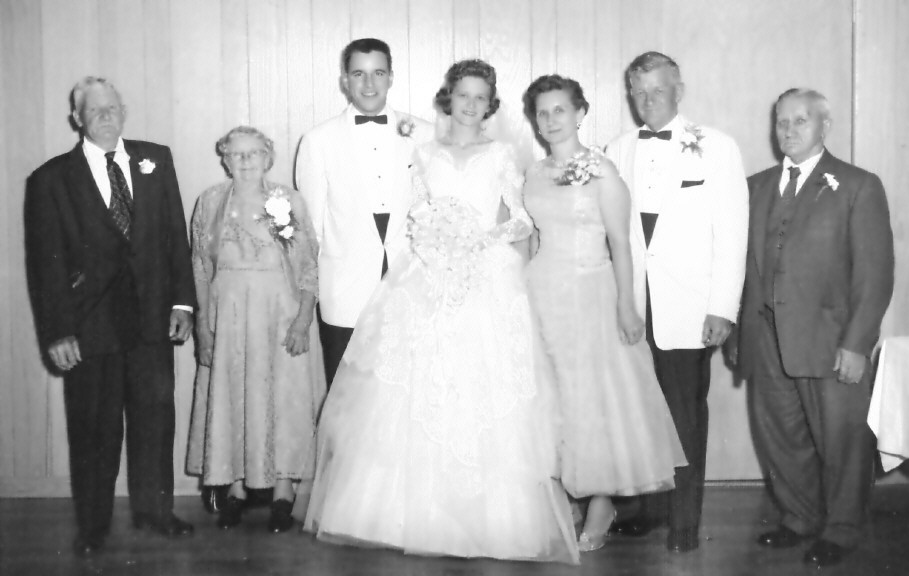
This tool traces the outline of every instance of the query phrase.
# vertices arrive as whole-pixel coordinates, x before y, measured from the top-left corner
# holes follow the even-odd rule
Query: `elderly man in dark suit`
[[[110,529],[115,482],[118,475],[125,410],[129,492],[134,526],[172,537],[192,534],[192,526],[173,515],[174,365],[172,343],[185,341],[193,326],[192,311],[196,304],[184,213],[171,154],[167,146],[121,139],[126,110],[115,87],[103,78],[85,77],[72,89],[73,118],[83,137],[72,151],[49,160],[31,175],[26,186],[25,219],[28,276],[39,340],[52,365],[63,373],[72,488],[78,526],[74,550],[78,556],[90,556],[99,550]]]
[[[783,514],[778,528],[759,537],[758,544],[772,548],[787,548],[814,537],[803,559],[819,567],[835,564],[856,545],[862,532],[873,475],[873,437],[865,421],[872,391],[869,357],[879,336],[880,325],[892,294],[894,278],[893,240],[885,191],[878,177],[832,156],[823,145],[831,124],[826,98],[814,90],[793,89],[781,94],[776,104],[776,136],[785,158],[781,164],[749,177],[751,222],[738,357],[743,376],[753,384],[756,435],[762,445],[772,488]]]

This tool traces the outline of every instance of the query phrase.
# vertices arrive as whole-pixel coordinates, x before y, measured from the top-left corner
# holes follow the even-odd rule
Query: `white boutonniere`
[[[139,168],[141,173],[146,175],[152,173],[156,167],[156,164],[147,157],[139,162]]]
[[[822,176],[825,184],[818,192],[816,199],[817,200],[822,194],[828,188],[835,192],[839,186],[839,182],[833,174],[828,173],[824,173]]]
[[[703,153],[701,142],[704,138],[704,135],[701,128],[694,124],[689,124],[685,126],[680,139],[682,153],[688,152],[695,154],[701,157]]]
[[[295,232],[298,227],[298,222],[293,212],[291,204],[286,195],[281,189],[273,189],[267,193],[264,205],[264,215],[257,216],[256,220],[265,222],[268,227],[273,238],[286,248],[293,242]]]
[[[408,116],[402,118],[397,124],[397,131],[398,135],[402,137],[407,138],[411,137],[416,127],[414,121]]]

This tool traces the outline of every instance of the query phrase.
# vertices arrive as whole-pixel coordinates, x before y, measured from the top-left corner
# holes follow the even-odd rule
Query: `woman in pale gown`
[[[446,136],[418,148],[414,160],[416,201],[410,213],[410,250],[393,264],[361,316],[323,409],[320,425],[317,471],[304,528],[329,542],[396,548],[415,554],[579,562],[567,495],[552,477],[555,470],[555,443],[547,415],[548,395],[535,379],[534,340],[528,298],[521,279],[521,257],[510,244],[529,236],[531,225],[520,198],[522,181],[510,147],[483,137],[483,121],[497,109],[494,69],[481,60],[460,61],[451,67],[435,102],[452,120]],[[511,217],[497,226],[497,215],[503,201]]]
[[[229,486],[228,495],[219,510],[218,526],[226,530],[240,523],[248,489],[274,488],[268,531],[281,532],[293,527],[294,482],[311,479],[314,466],[315,421],[326,390],[319,370],[309,361],[309,333],[318,283],[316,257],[318,249],[312,225],[299,191],[268,181],[264,176],[274,163],[274,143],[256,128],[239,126],[219,140],[217,149],[230,178],[204,191],[198,199],[191,225],[194,273],[199,306],[195,328],[199,360],[187,458],[187,472],[201,476],[206,486]]]
[[[531,247],[538,247],[527,270],[531,300],[538,317],[548,358],[554,366],[561,408],[560,476],[566,489],[575,498],[591,497],[579,543],[581,551],[594,551],[603,545],[616,513],[610,495],[629,495],[666,490],[674,487],[674,467],[687,464],[671,416],[657,381],[649,348],[643,338],[644,322],[633,301],[634,268],[630,248],[630,194],[614,167],[598,148],[582,146],[577,134],[589,106],[577,81],[554,75],[540,77],[531,84],[524,96],[525,110],[552,153],[529,168],[524,191],[526,205],[538,232]]]

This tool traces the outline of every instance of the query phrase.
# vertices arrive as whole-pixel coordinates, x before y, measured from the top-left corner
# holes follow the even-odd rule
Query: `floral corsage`
[[[401,119],[397,124],[397,131],[398,135],[402,137],[407,138],[411,137],[416,127],[415,123],[411,117],[407,116]]]
[[[268,191],[264,205],[264,214],[257,216],[255,220],[264,222],[268,227],[273,238],[286,248],[293,243],[295,232],[299,228],[299,224],[293,212],[291,204],[285,192],[279,188]]]
[[[693,154],[697,154],[700,158],[704,152],[700,142],[705,138],[701,127],[694,124],[689,124],[685,126],[680,139],[682,152],[689,152]]]
[[[143,175],[147,175],[152,173],[156,167],[156,163],[146,157],[138,163],[140,171]]]
[[[604,156],[602,152],[595,148],[579,151],[563,164],[556,162],[556,167],[559,171],[554,179],[556,184],[562,186],[582,186],[593,179],[602,177],[600,166],[601,161]]]

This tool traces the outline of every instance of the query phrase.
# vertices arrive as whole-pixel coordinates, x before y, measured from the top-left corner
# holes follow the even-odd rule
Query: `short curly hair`
[[[555,74],[539,76],[527,88],[522,98],[524,107],[524,113],[531,122],[535,124],[536,108],[536,100],[540,95],[553,91],[562,90],[568,93],[575,109],[583,109],[586,114],[589,110],[590,106],[584,95],[582,87],[576,80]]]
[[[241,125],[232,129],[217,141],[216,146],[217,153],[221,160],[222,167],[229,173],[229,168],[227,164],[227,155],[229,152],[229,146],[231,141],[234,137],[243,135],[252,136],[259,139],[262,143],[267,153],[266,173],[274,166],[275,155],[274,142],[261,131],[259,129],[249,126]]]
[[[496,94],[496,72],[494,67],[481,59],[468,59],[454,63],[445,74],[445,79],[443,84],[436,94],[434,102],[446,115],[452,115],[451,98],[452,92],[459,81],[466,77],[475,77],[483,80],[490,86],[490,102],[489,109],[484,116],[484,119],[491,117],[498,109],[500,105],[500,100]]]

